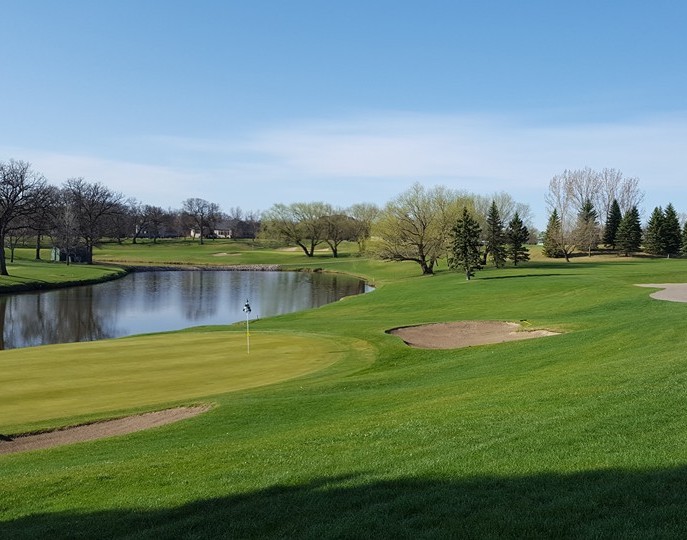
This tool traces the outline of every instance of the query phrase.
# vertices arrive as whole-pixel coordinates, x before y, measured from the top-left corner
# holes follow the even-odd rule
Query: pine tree
[[[619,226],[616,237],[616,248],[626,256],[631,253],[639,251],[641,244],[641,238],[642,234],[639,213],[635,205],[623,217]]]
[[[516,211],[505,232],[506,246],[506,254],[516,267],[519,262],[524,262],[529,260],[529,250],[524,246],[529,237],[529,231],[520,218],[517,211]]]
[[[563,256],[563,253],[560,247],[559,239],[561,234],[561,222],[556,209],[554,209],[549,218],[543,241],[543,253],[546,257],[553,258],[559,258]]]
[[[574,237],[577,244],[587,252],[590,257],[591,252],[597,248],[599,240],[598,227],[598,214],[590,200],[586,199],[578,214]]]
[[[614,199],[609,210],[606,220],[602,242],[615,251],[616,246],[616,237],[619,225],[622,219],[621,209],[616,199]]]
[[[474,271],[481,269],[480,242],[481,229],[478,223],[472,217],[464,206],[462,216],[457,222],[452,231],[452,245],[448,263],[450,268],[456,269],[461,268],[465,273],[467,281],[474,275]]]
[[[687,257],[687,222],[685,222],[682,233],[681,255],[683,257]]]
[[[668,257],[679,255],[682,241],[682,234],[678,216],[672,204],[669,203],[664,213],[663,228],[662,234],[664,251],[663,251]]]
[[[665,245],[663,232],[664,228],[665,216],[661,207],[655,207],[649,219],[644,236],[644,251],[649,254],[657,255],[661,255],[665,254]]]
[[[486,225],[485,256],[485,264],[486,262],[486,256],[490,254],[495,267],[499,268],[504,266],[506,258],[504,231],[503,223],[496,203],[493,200],[487,215]]]

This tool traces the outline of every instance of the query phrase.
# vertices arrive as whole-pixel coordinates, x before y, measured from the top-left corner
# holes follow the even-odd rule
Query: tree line
[[[60,257],[68,263],[75,260],[91,263],[94,249],[105,237],[121,242],[126,237],[134,243],[144,237],[155,242],[162,237],[184,237],[192,227],[197,226],[201,243],[219,223],[232,231],[234,236],[255,237],[259,227],[259,216],[254,213],[245,213],[239,208],[233,208],[226,214],[217,205],[201,199],[186,199],[180,209],[165,209],[129,198],[97,182],[89,182],[82,178],[67,179],[60,187],[49,184],[42,175],[32,170],[31,165],[25,161],[11,160],[0,163],[0,266],[0,275],[8,275],[5,247],[9,249],[10,262],[13,262],[15,248],[30,241],[35,242],[35,257],[38,261],[46,241],[58,250]]]
[[[590,256],[601,249],[627,256],[642,251],[647,254],[661,256],[687,256],[687,223],[681,226],[679,217],[671,202],[664,209],[660,206],[654,209],[645,227],[642,227],[639,206],[644,196],[638,185],[638,178],[625,178],[619,170],[605,168],[601,172],[586,168],[577,170],[567,170],[551,179],[546,199],[550,214],[543,237],[543,252],[547,257],[569,259],[574,252],[579,251]]]
[[[300,248],[306,256],[313,257],[317,248],[323,245],[337,258],[341,242],[356,242],[360,250],[387,260],[416,262],[424,274],[432,274],[442,259],[452,268],[460,268],[469,280],[476,270],[488,264],[500,267],[509,262],[515,265],[529,258],[526,244],[538,241],[538,231],[532,226],[530,206],[517,202],[505,191],[487,196],[436,186],[428,188],[416,183],[382,207],[363,202],[343,209],[323,202],[303,202],[274,205],[265,212],[244,213],[238,206],[224,213],[218,204],[199,198],[187,198],[178,209],[165,209],[129,198],[99,183],[73,177],[58,187],[51,185],[25,161],[0,162],[0,242],[13,259],[15,247],[30,240],[35,242],[37,260],[45,241],[59,249],[61,257],[69,263],[79,254],[82,261],[92,262],[93,249],[103,238],[139,240],[146,237],[154,242],[163,237],[196,237],[200,243],[212,237],[264,238]],[[546,200],[550,213],[546,230],[542,235],[544,255],[569,258],[575,250],[591,254],[601,245],[626,255],[643,248],[647,253],[669,256],[687,254],[687,225],[682,229],[673,205],[655,209],[645,229],[641,227],[638,206],[643,197],[636,178],[627,178],[616,169],[605,169],[599,172],[586,169],[566,171],[551,178]],[[7,275],[5,252],[0,251],[0,274]],[[375,241],[370,250],[367,243],[374,235]]]

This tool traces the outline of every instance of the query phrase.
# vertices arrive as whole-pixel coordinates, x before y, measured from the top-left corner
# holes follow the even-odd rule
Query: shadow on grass
[[[37,514],[0,524],[0,538],[313,538],[591,538],[686,538],[687,532],[687,467],[652,471],[607,470],[566,475],[546,474],[524,477],[481,477],[457,480],[427,479],[403,479],[388,481],[365,482],[363,476],[324,478],[300,486],[278,486],[251,493],[199,501],[173,508],[156,510],[111,510],[91,513],[69,512],[50,514]]]
[[[572,276],[576,276],[580,274],[574,273],[537,273],[535,274],[517,274],[509,275],[493,276],[489,276],[483,277],[478,275],[473,279],[486,280],[498,280],[509,279],[532,278],[550,277],[565,276],[565,277]]]

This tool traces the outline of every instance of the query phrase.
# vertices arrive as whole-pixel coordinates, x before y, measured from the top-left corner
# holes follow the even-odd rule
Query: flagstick
[[[250,341],[249,322],[249,316],[247,312],[246,319],[246,328],[247,348],[247,354],[250,354]]]
[[[251,312],[251,308],[248,300],[247,299],[244,305],[243,310],[246,314],[246,330],[247,350],[247,354],[250,354],[250,343],[249,320],[249,316]]]

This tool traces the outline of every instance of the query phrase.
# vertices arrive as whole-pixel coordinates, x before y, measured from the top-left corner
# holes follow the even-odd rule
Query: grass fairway
[[[383,276],[377,291],[317,309],[258,321],[253,332],[319,336],[343,356],[333,365],[281,383],[232,391],[214,388],[205,393],[217,405],[211,412],[180,423],[132,435],[23,454],[1,456],[0,537],[255,538],[541,538],[687,538],[687,304],[656,301],[634,283],[687,282],[687,261],[623,259],[532,262],[518,269],[484,270],[470,283],[458,274],[443,271],[432,277],[416,276],[416,265],[389,265],[352,258],[335,263],[361,274]],[[563,331],[563,336],[446,351],[410,349],[383,331],[396,326],[467,319],[527,321],[534,327]],[[170,344],[140,357],[141,371],[158,364],[175,350]],[[167,344],[185,336],[212,339],[215,335],[199,329],[160,337]],[[118,346],[145,346],[147,336],[109,342],[114,356]],[[40,395],[27,393],[23,406],[31,409]],[[75,356],[91,344],[75,344]],[[85,407],[73,416],[94,414]],[[187,399],[202,401],[202,392]],[[46,356],[59,348],[45,347]]]
[[[42,261],[36,261],[29,258],[21,258],[21,256],[28,256],[27,250],[18,250],[19,256],[14,263],[8,264],[8,276],[0,276],[0,293],[17,291],[66,286],[82,283],[95,283],[114,278],[123,274],[122,270],[114,267],[98,265],[84,265],[57,263]]]

